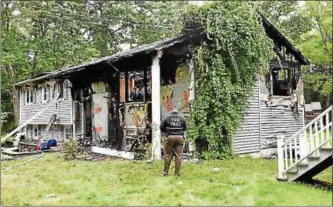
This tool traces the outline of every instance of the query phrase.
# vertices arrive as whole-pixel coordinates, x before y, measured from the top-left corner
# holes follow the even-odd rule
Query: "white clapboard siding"
[[[70,91],[70,88],[68,88],[67,98],[61,99],[57,102],[48,107],[39,117],[37,117],[31,122],[28,124],[48,124],[52,115],[56,114],[60,122],[57,124],[68,125],[72,124],[72,116],[71,118],[72,110],[72,99]],[[20,95],[20,124],[24,123],[26,121],[35,114],[39,112],[42,108],[46,107],[49,103],[49,101],[47,102],[42,103],[41,100],[41,90],[38,90],[36,98],[36,102],[34,104],[28,105],[24,104],[25,98],[25,96],[24,98],[21,92]],[[51,86],[51,91],[53,90]]]
[[[260,113],[259,104],[259,83],[258,81],[254,87],[253,96],[249,100],[249,102],[243,114],[244,115],[243,119],[239,128],[235,130],[233,142],[233,152],[236,154],[256,152],[260,151],[260,135],[259,126],[260,120],[259,111]]]
[[[271,141],[273,136],[274,138],[278,133],[283,134],[286,140],[290,137],[304,126],[304,112],[303,107],[299,107],[299,113],[300,115],[298,119],[295,118],[290,107],[286,108],[282,106],[274,107],[267,107],[264,101],[260,99],[259,93],[266,87],[263,83],[258,81],[254,88],[253,96],[249,100],[247,107],[243,113],[244,117],[239,128],[235,130],[233,142],[233,150],[235,154],[240,154],[247,153],[258,152],[262,149],[273,147],[275,147],[270,145],[266,145],[267,141]]]
[[[65,139],[65,135],[64,128],[65,126],[70,127],[72,126],[70,125],[55,125],[53,129],[53,127],[51,127],[44,138],[46,140],[53,138],[57,140],[58,141],[64,141]],[[31,124],[27,125],[27,138],[29,139],[33,138],[33,126],[36,124],[32,125]],[[39,136],[43,135],[45,131],[45,129],[47,125],[43,124],[44,125],[37,125],[38,127],[39,132]]]
[[[290,107],[286,108],[281,106],[277,107],[266,107],[264,101],[260,101],[261,107],[261,142],[263,143],[267,140],[279,133],[284,136],[285,140],[289,138],[298,131],[304,126],[304,111],[302,107],[298,109],[300,116],[296,120]],[[272,146],[266,146],[266,145],[262,144],[262,149],[269,148]]]

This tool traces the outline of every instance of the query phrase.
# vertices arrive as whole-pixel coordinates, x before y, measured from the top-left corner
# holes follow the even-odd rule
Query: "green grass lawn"
[[[223,161],[217,161],[205,162],[200,165],[184,162],[182,166],[182,176],[178,178],[174,176],[161,177],[163,163],[159,161],[149,164],[143,161],[137,162],[107,159],[103,161],[93,162],[74,160],[76,161],[63,161],[63,154],[53,153],[13,169],[2,171],[1,182],[1,205],[32,205],[36,206],[45,205],[49,206],[78,205],[92,206],[97,205],[126,205],[130,206],[159,205],[177,206],[182,205],[236,205],[240,206],[247,205],[258,205],[262,206],[273,205],[285,206],[298,205],[306,205],[313,206],[324,205],[328,206],[332,204],[332,192],[300,183],[288,183],[276,181],[277,169],[277,160],[256,159],[247,157]],[[2,169],[32,158],[32,156],[18,160],[2,162]],[[328,181],[332,181],[332,172],[328,170],[317,176]],[[212,168],[220,167],[220,171],[213,173]],[[46,194],[55,194],[55,197],[47,198]],[[171,166],[171,173],[174,169],[174,161]]]

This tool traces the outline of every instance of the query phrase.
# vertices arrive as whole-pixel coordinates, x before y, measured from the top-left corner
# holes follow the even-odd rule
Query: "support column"
[[[189,62],[189,69],[191,77],[190,87],[190,91],[189,100],[191,102],[195,100],[195,78],[194,67],[193,58],[191,58],[191,60]]]
[[[189,67],[190,76],[191,76],[190,80],[189,95],[189,100],[190,104],[194,104],[193,103],[195,99],[195,78],[194,63],[193,56],[189,61],[188,63]],[[191,141],[188,142],[189,146],[189,152],[191,153],[195,151],[195,148]],[[185,138],[187,138],[187,133],[185,133]]]
[[[73,139],[76,139],[76,123],[75,125],[76,119],[75,115],[76,113],[76,106],[75,108],[76,101],[74,101],[72,97],[73,102],[72,100],[71,103],[72,101],[72,126],[73,126],[72,128],[73,132],[72,130],[73,134],[72,132],[73,136]]]
[[[161,116],[160,89],[160,67],[159,60],[161,56],[161,51],[158,51],[158,53],[153,59],[151,71],[152,79],[152,153],[153,159],[158,160],[162,159],[161,158],[161,133],[160,128]]]

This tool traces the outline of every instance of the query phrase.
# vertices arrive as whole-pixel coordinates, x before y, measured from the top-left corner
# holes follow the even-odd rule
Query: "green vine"
[[[185,16],[185,30],[196,28],[200,25],[203,29],[205,37],[195,56],[195,64],[197,80],[196,83],[196,99],[193,103],[188,121],[188,138],[193,141],[200,140],[209,141],[208,150],[202,153],[203,157],[207,159],[224,159],[232,156],[232,140],[235,129],[239,128],[243,112],[249,98],[252,94],[254,85],[261,70],[267,67],[268,62],[272,56],[273,43],[266,37],[265,33],[255,9],[251,3],[247,2],[243,2],[223,1],[224,2],[212,2],[198,8],[193,7],[189,9]]]

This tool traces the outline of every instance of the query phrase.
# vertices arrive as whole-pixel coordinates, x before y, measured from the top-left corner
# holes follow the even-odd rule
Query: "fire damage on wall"
[[[112,62],[110,61],[104,62],[63,77],[68,78],[72,84],[71,90],[73,99],[73,120],[76,137],[80,142],[101,148],[107,148],[112,150],[142,153],[147,153],[147,146],[152,143],[152,86],[152,55],[143,53],[131,56],[131,57]],[[195,85],[191,81],[191,61],[192,56],[190,50],[189,43],[177,42],[172,44],[172,47],[165,48],[159,62],[160,68],[160,80],[161,119],[167,116],[173,105],[178,108],[182,116],[186,116],[190,108],[190,90]]]

